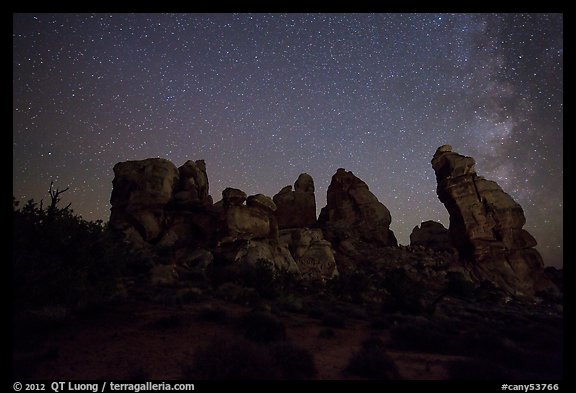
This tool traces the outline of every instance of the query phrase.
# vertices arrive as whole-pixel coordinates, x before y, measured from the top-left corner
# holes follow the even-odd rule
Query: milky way
[[[438,145],[451,144],[456,152],[475,157],[478,174],[495,181],[525,209],[526,229],[534,235],[547,265],[561,266],[563,245],[563,17],[559,14],[82,14],[14,14],[13,19],[13,195],[21,200],[46,198],[51,179],[58,188],[71,187],[62,197],[77,213],[90,220],[107,218],[115,162],[163,156],[179,166],[189,159],[206,159],[212,197],[217,201],[226,186],[271,196],[306,172],[314,177],[318,207],[324,206],[331,177],[340,166],[359,176],[392,214],[392,228],[401,244],[408,244],[411,229],[425,220],[437,220],[448,226],[448,213],[437,197],[435,177],[430,161]]]

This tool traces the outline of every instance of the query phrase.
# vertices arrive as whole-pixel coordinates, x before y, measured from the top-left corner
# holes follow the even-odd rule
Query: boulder
[[[113,169],[115,176],[113,180],[113,188],[110,202],[113,207],[119,208],[124,207],[129,210],[134,210],[152,207],[162,207],[171,201],[174,190],[178,186],[179,176],[178,169],[170,161],[160,158],[151,158],[139,161],[129,161],[117,163]]]
[[[173,265],[156,265],[150,269],[150,280],[153,285],[162,286],[169,286],[175,284],[178,279],[178,274],[175,269]]]
[[[327,240],[335,244],[350,238],[378,246],[397,246],[397,241],[393,233],[389,228],[391,221],[391,216],[389,210],[370,191],[367,184],[349,171],[341,168],[333,176],[327,192],[327,204],[321,211],[318,224],[322,229]]]
[[[171,200],[179,181],[179,171],[170,161],[159,158],[151,158],[140,161],[129,161],[118,163],[113,168],[115,176],[113,180],[113,188],[110,202],[112,206],[110,220],[111,228],[123,230],[134,226],[145,241],[150,241],[160,236],[164,228],[165,213],[164,208]]]
[[[331,243],[324,239],[321,229],[296,228],[294,229],[285,229],[280,231],[280,244],[287,244],[290,251],[303,277],[314,279],[318,279],[321,281],[326,281],[338,275],[334,252]]]
[[[429,220],[421,223],[420,227],[416,225],[410,235],[410,243],[411,247],[420,246],[437,250],[446,250],[454,247],[452,244],[448,230],[439,222]]]
[[[248,207],[254,207],[272,213],[276,211],[277,207],[271,198],[262,194],[258,194],[250,196],[246,199],[246,203]]]
[[[316,222],[316,206],[314,190],[314,183],[312,177],[305,173],[301,173],[294,184],[294,191],[292,191],[292,186],[287,186],[281,189],[279,193],[273,196],[273,200],[277,208],[275,214],[280,229],[291,228],[301,228],[314,226]]]
[[[179,173],[179,183],[178,192],[175,193],[174,198],[176,203],[182,206],[190,206],[192,207],[208,205],[212,205],[213,201],[209,193],[209,186],[205,162],[204,160],[193,161],[189,160],[178,169]]]
[[[226,209],[225,218],[225,232],[228,240],[267,238],[270,233],[270,222],[268,213],[259,208],[244,206],[231,205]]]
[[[536,244],[536,240],[522,228],[526,221],[522,207],[500,188],[496,182],[487,180],[476,174],[474,159],[453,152],[451,146],[445,145],[437,150],[432,160],[432,166],[436,174],[437,184],[437,194],[440,200],[446,207],[450,216],[449,234],[462,259],[466,261],[471,272],[478,280],[487,279],[511,294],[533,296],[536,282],[542,287],[543,261],[538,251],[533,248]]]
[[[299,269],[290,252],[286,244],[279,244],[269,239],[254,239],[250,240],[237,240],[220,243],[215,251],[219,259],[234,263],[244,263],[254,265],[263,261],[269,263],[275,271],[280,271],[299,272]]]
[[[222,191],[222,198],[224,206],[238,206],[243,205],[247,198],[247,194],[241,190],[229,187]]]

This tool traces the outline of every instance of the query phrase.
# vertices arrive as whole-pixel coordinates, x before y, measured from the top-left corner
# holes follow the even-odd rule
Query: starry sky
[[[61,14],[26,14],[13,14],[13,194],[19,201],[49,199],[47,192],[51,179],[59,189],[71,187],[62,197],[62,203],[72,202],[72,209],[87,220],[108,219],[114,163],[160,156],[179,166],[189,159],[206,159],[210,190],[216,202],[227,186],[272,196],[306,171],[315,179],[318,210],[326,204],[326,190],[333,175],[340,166],[360,177],[392,214],[392,228],[401,244],[409,244],[410,231],[424,220],[436,220],[448,227],[448,213],[437,197],[435,176],[430,161],[438,146],[451,143],[455,152],[474,157],[478,174],[496,182],[523,207],[527,220],[525,228],[535,236],[546,265],[563,266],[563,14]]]

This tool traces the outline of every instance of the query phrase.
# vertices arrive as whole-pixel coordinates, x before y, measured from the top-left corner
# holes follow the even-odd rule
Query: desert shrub
[[[178,327],[182,325],[182,320],[180,316],[175,314],[170,315],[162,317],[158,319],[151,324],[152,328],[156,330],[163,331],[173,329]]]
[[[456,297],[467,299],[472,298],[474,295],[475,288],[473,283],[465,278],[462,272],[456,271],[449,271],[447,274],[447,280],[446,293],[451,296]]]
[[[253,311],[243,315],[239,321],[239,326],[244,336],[249,339],[256,342],[264,342],[264,343],[281,340],[286,337],[286,333],[284,324],[269,313],[260,311]]]
[[[262,298],[275,298],[278,293],[274,283],[274,271],[271,262],[260,258],[253,266],[247,263],[240,264],[238,279],[240,284],[245,285],[243,286],[254,288]]]
[[[280,297],[276,302],[276,307],[280,310],[282,310],[296,313],[302,311],[304,307],[302,299],[297,297],[292,294],[288,294]]]
[[[111,298],[116,288],[116,280],[125,265],[125,260],[122,256],[122,247],[116,236],[105,228],[101,221],[90,222],[83,219],[68,208],[58,208],[56,203],[45,209],[31,200],[19,210],[15,202],[13,209],[13,303],[16,311],[58,304],[71,308],[82,307],[103,302]]]
[[[400,312],[410,314],[421,314],[427,311],[423,300],[424,292],[422,285],[409,276],[404,269],[399,268],[387,271],[384,281],[385,287],[389,294],[382,302],[383,311],[388,312]]]
[[[372,329],[380,330],[387,329],[390,327],[390,323],[389,319],[383,316],[376,316],[370,320],[370,325]]]
[[[197,349],[194,353],[192,364],[183,366],[183,375],[185,379],[226,380],[244,380],[267,379],[276,379],[278,376],[278,372],[269,353],[266,348],[250,341],[238,337],[233,339],[219,338],[215,338],[207,344]]]
[[[224,323],[228,321],[228,316],[227,311],[219,307],[216,307],[209,305],[202,308],[199,313],[199,318],[204,321],[220,323]]]
[[[327,307],[324,303],[313,300],[311,301],[307,301],[304,305],[305,314],[312,318],[321,319],[327,312]]]
[[[215,294],[216,296],[225,300],[241,304],[253,304],[257,302],[259,298],[259,296],[256,290],[252,288],[248,288],[232,282],[226,282],[220,286],[217,290]]]
[[[352,355],[345,370],[346,373],[366,378],[375,379],[398,379],[399,375],[396,365],[386,352],[384,342],[378,338],[370,338],[363,342],[360,349]]]
[[[372,282],[369,275],[362,271],[353,271],[346,274],[342,274],[332,279],[327,282],[328,291],[335,297],[342,300],[357,303],[362,303],[366,301],[367,294],[373,287]]]
[[[390,347],[398,349],[436,353],[449,353],[453,351],[452,345],[455,341],[455,337],[447,333],[437,326],[431,323],[422,321],[422,322],[413,321],[409,323],[393,327],[390,331],[391,342]]]
[[[335,328],[343,328],[347,325],[346,324],[345,318],[341,314],[333,312],[329,312],[329,313],[324,314],[321,320],[321,324],[324,326]]]
[[[320,330],[318,334],[318,337],[321,338],[328,338],[326,339],[332,338],[336,336],[335,331],[331,328],[323,328],[325,329]]]
[[[502,290],[498,288],[490,281],[484,279],[475,290],[474,294],[474,298],[478,301],[489,304],[495,304],[501,302],[505,295]]]
[[[449,363],[448,368],[450,379],[457,380],[494,380],[509,379],[510,377],[500,366],[489,360],[470,359],[468,360],[463,360],[453,361]]]
[[[218,288],[225,284],[232,283],[242,287],[253,289],[259,297],[269,299],[275,299],[281,292],[282,286],[277,284],[281,283],[277,277],[284,277],[283,274],[274,271],[271,262],[260,258],[256,263],[252,265],[248,263],[235,263],[220,259],[216,259],[213,263],[208,266],[206,275],[214,288]],[[286,281],[289,278],[281,278]],[[281,285],[287,285],[286,283]]]
[[[307,350],[287,341],[283,341],[272,344],[268,349],[274,364],[278,370],[278,373],[282,379],[307,379],[312,378],[317,375],[317,369],[312,354]]]

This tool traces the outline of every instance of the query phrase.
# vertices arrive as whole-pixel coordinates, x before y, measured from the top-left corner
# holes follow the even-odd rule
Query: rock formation
[[[449,232],[453,243],[458,250],[462,259],[469,262],[471,274],[480,280],[486,278],[512,294],[532,295],[536,292],[545,289],[551,285],[543,276],[543,261],[538,251],[533,248],[537,241],[524,229],[525,219],[521,206],[517,203],[494,182],[477,175],[474,167],[475,163],[473,158],[454,153],[448,144],[437,149],[432,161],[432,166],[436,174],[437,184],[437,195],[446,207],[450,215]]]
[[[439,222],[429,220],[421,223],[420,227],[416,225],[410,235],[410,244],[412,247],[417,246],[421,246],[437,250],[446,250],[454,247],[451,241],[448,230]]]
[[[312,177],[305,173],[299,175],[294,185],[294,191],[292,191],[292,186],[287,186],[281,189],[278,194],[274,195],[273,200],[277,207],[276,213],[279,229],[312,227],[316,222],[316,213],[315,192],[314,183]]]
[[[297,228],[285,229],[280,231],[280,243],[287,244],[290,251],[299,268],[300,273],[305,277],[310,278],[319,278],[322,282],[332,278],[339,274],[336,264],[334,253],[331,243],[324,239],[321,229]]]
[[[143,160],[117,163],[114,167],[113,189],[110,202],[112,206],[110,220],[111,227],[124,232],[129,242],[144,248],[153,245],[164,247],[192,246],[196,243],[207,245],[213,244],[217,225],[217,216],[212,210],[212,199],[210,195],[206,167],[204,161],[188,161],[179,168],[169,161],[161,158],[151,158]]]
[[[366,183],[357,177],[353,173],[340,168],[333,176],[327,191],[327,204],[321,211],[317,225],[322,229],[325,239],[331,243],[336,253],[336,260],[339,272],[342,273],[355,270],[365,263],[381,263],[379,256],[382,247],[397,246],[397,241],[393,233],[389,228],[391,221],[391,216],[389,211],[370,191]]]
[[[302,228],[315,224],[315,209],[314,186],[312,178],[306,174],[301,174],[295,184],[295,191],[279,197],[283,213],[279,216],[285,225],[296,225],[280,242],[276,203],[270,198],[261,194],[248,196],[240,189],[226,188],[222,193],[222,200],[213,205],[204,160],[188,161],[178,169],[168,160],[157,158],[138,161],[129,161],[115,164],[110,223],[112,228],[123,232],[127,241],[148,257],[159,260],[158,255],[172,255],[171,259],[165,260],[151,270],[151,280],[156,283],[176,279],[170,273],[175,266],[183,272],[188,268],[205,268],[213,262],[215,254],[219,259],[235,263],[255,264],[264,261],[270,263],[275,269],[297,272],[303,271],[308,277],[331,278],[337,271],[330,243],[323,239],[321,231]]]
[[[206,171],[206,166],[204,160],[193,161],[189,160],[178,169],[179,173],[179,184],[178,191],[174,195],[174,199],[177,204],[183,206],[201,206],[212,205],[213,201],[209,193],[209,188],[208,179]]]
[[[129,161],[116,164],[113,169],[115,176],[113,182],[113,189],[110,202],[112,206],[110,221],[111,226],[122,229],[135,228],[144,241],[150,241],[157,238],[164,230],[165,213],[164,208],[172,199],[179,182],[179,171],[170,161],[159,158],[152,158],[140,161]]]
[[[224,219],[222,232],[223,242],[229,241],[257,239],[277,238],[277,227],[274,221],[274,212],[276,208],[275,204],[269,197],[259,194],[253,196],[247,197],[243,191],[231,188],[227,188],[222,192],[223,202]]]
[[[341,168],[333,176],[327,192],[327,205],[322,209],[318,222],[324,233],[326,238],[334,243],[351,238],[381,246],[397,246],[397,241],[393,233],[389,228],[391,221],[390,211],[370,192],[366,183],[352,173]]]

